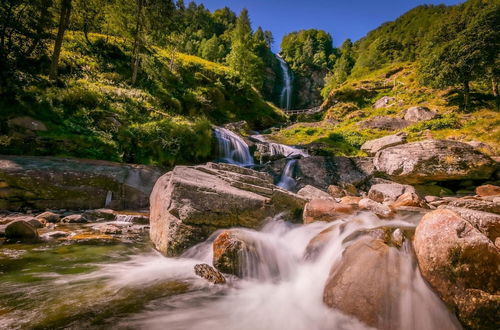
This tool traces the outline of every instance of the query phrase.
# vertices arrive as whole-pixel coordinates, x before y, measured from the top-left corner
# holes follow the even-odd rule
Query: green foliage
[[[325,99],[332,89],[338,88],[341,84],[345,82],[350,74],[355,62],[354,58],[353,47],[351,40],[347,39],[342,45],[340,49],[340,57],[336,62],[334,66],[332,71],[326,76],[325,81],[325,86],[322,91],[322,95]]]
[[[413,125],[406,129],[410,132],[420,132],[426,130],[433,130],[453,129],[457,129],[461,127],[461,123],[457,116],[453,114],[448,114],[450,115],[445,115],[441,118],[420,122]]]

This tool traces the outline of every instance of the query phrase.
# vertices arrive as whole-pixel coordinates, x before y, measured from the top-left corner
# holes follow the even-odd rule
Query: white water
[[[296,164],[296,159],[289,159],[286,163],[285,168],[284,168],[279,181],[276,185],[286,190],[291,191],[296,187],[296,182],[294,178],[294,172]]]
[[[271,142],[266,139],[265,136],[258,134],[260,135],[252,135],[251,138],[266,144],[269,146],[270,155],[273,156],[279,155],[283,156],[287,158],[292,157],[307,157],[309,156],[306,151],[290,146],[282,144]]]
[[[283,86],[280,97],[280,104],[282,108],[287,109],[291,109],[292,91],[292,77],[291,73],[287,64],[280,55],[276,55],[283,73]]]
[[[254,161],[248,146],[242,138],[228,129],[218,127],[214,129],[214,134],[218,142],[218,149],[219,161],[237,165],[242,166],[250,166],[254,165]]]
[[[224,286],[213,285],[195,276],[193,266],[198,263],[211,263],[212,253],[211,243],[215,236],[189,250],[180,258],[166,258],[158,254],[139,255],[129,261],[107,265],[92,275],[96,277],[107,277],[111,286],[118,288],[147,286],[152,283],[172,280],[189,282],[192,290],[186,293],[156,300],[148,304],[144,310],[131,315],[121,317],[117,328],[187,330],[203,329],[212,330],[228,329],[235,330],[294,330],[369,329],[352,316],[348,316],[337,310],[329,308],[323,303],[323,290],[332,266],[341,259],[344,251],[351,243],[350,239],[357,231],[384,226],[415,226],[415,221],[408,219],[382,221],[368,213],[330,223],[315,223],[299,226],[277,219],[270,220],[261,231],[239,229],[240,235],[250,242],[255,252],[252,256],[245,256],[243,264],[246,269],[243,279],[231,278],[229,284]],[[455,319],[421,277],[413,256],[410,243],[406,242],[402,249],[391,248],[390,258],[399,258],[400,270],[399,283],[394,283],[399,293],[394,299],[384,321],[389,324],[396,318],[404,330],[461,329]],[[343,224],[330,232],[330,240],[314,258],[304,258],[308,242],[319,233],[334,224]],[[374,275],[373,282],[383,280],[387,274]]]

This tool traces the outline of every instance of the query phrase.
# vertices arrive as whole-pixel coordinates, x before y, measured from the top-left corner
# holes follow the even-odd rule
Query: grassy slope
[[[253,128],[268,127],[284,119],[284,115],[276,108],[263,100],[255,90],[240,83],[239,78],[227,67],[196,57],[156,48],[148,48],[148,54],[142,58],[142,68],[137,85],[130,86],[130,45],[121,39],[96,35],[91,35],[92,45],[87,44],[79,33],[69,33],[61,56],[60,78],[57,83],[49,83],[43,69],[19,72],[22,82],[13,88],[11,95],[0,100],[0,153],[69,156],[152,164],[170,165],[202,161],[210,157],[212,139],[211,125],[246,119]],[[21,116],[29,116],[44,123],[49,130],[34,134],[8,124],[7,120]],[[46,67],[47,63],[42,62],[35,67]]]
[[[462,141],[469,141],[474,140],[484,142],[492,146],[496,151],[500,153],[500,115],[493,100],[489,99],[486,95],[477,94],[473,96],[473,107],[470,112],[465,113],[459,110],[460,95],[452,90],[436,90],[421,86],[418,82],[414,63],[395,63],[357,79],[352,78],[340,88],[333,91],[323,105],[328,110],[324,113],[322,121],[314,123],[299,123],[273,134],[272,138],[282,143],[293,144],[299,144],[320,143],[324,152],[340,155],[365,155],[359,148],[365,141],[387,135],[394,134],[395,132],[359,128],[358,122],[376,116],[382,116],[401,117],[401,112],[413,106],[425,106],[439,113],[441,118],[425,122],[417,123],[404,129],[409,135],[409,140],[414,141],[429,138],[439,138],[456,139]],[[372,104],[385,95],[397,98],[396,105],[387,108],[373,109]],[[393,87],[389,89],[370,90],[370,88],[384,85]],[[339,100],[335,105],[332,100]]]

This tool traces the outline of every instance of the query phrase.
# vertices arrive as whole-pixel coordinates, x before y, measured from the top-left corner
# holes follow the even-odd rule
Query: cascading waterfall
[[[219,161],[237,165],[246,167],[254,165],[254,161],[252,155],[250,154],[249,147],[241,137],[229,130],[221,127],[217,127],[213,130],[216,138],[218,142],[218,149]]]
[[[291,109],[292,93],[292,75],[289,68],[287,64],[280,55],[275,55],[280,63],[280,66],[283,73],[283,86],[280,97],[280,104],[282,108],[287,109]]]
[[[286,190],[290,191],[294,190],[296,186],[296,182],[294,178],[294,174],[296,163],[296,159],[288,159],[282,173],[278,183],[276,185]]]

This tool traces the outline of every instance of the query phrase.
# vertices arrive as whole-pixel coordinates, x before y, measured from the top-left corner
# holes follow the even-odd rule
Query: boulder
[[[388,107],[393,104],[396,100],[394,97],[384,96],[378,100],[373,104],[373,108],[376,109]]]
[[[345,191],[340,187],[336,185],[330,185],[327,190],[329,195],[334,198],[340,198],[344,196],[345,196]]]
[[[37,216],[37,219],[44,221],[48,223],[56,223],[60,221],[60,217],[58,214],[51,212],[47,211],[42,213]]]
[[[374,164],[377,171],[392,180],[402,183],[415,184],[439,181],[477,179],[489,179],[496,169],[497,164],[489,157],[480,153],[467,144],[455,141],[447,140],[427,140],[416,142],[388,148],[378,152],[374,159]]]
[[[432,111],[426,107],[418,106],[414,107],[412,107],[406,110],[404,117],[404,119],[411,122],[415,122],[431,120],[437,117],[438,116],[436,112]]]
[[[477,141],[469,141],[465,143],[467,143],[475,149],[481,152],[482,153],[492,156],[495,156],[497,153],[497,151],[490,145],[483,142]]]
[[[216,284],[225,284],[226,280],[222,273],[221,273],[208,264],[198,264],[194,266],[194,268],[195,274],[199,276],[200,277],[205,279],[211,283]]]
[[[458,212],[446,209],[439,209],[426,214],[417,226],[414,238],[414,246],[419,266],[423,276],[434,288],[445,302],[456,311],[459,318],[466,327],[472,329],[498,329],[498,316],[500,284],[500,255],[498,247],[480,230],[474,226]],[[500,227],[500,222],[496,221],[493,226]]]
[[[412,192],[406,192],[398,197],[397,200],[390,204],[390,207],[397,210],[398,208],[407,207],[428,208],[428,206],[425,201],[420,198],[416,193]]]
[[[226,230],[217,236],[213,243],[213,266],[219,271],[223,273],[235,275],[241,277],[243,277],[245,271],[243,263],[244,256],[249,255],[256,255],[253,247],[242,231],[236,230]]]
[[[376,129],[388,131],[393,131],[403,129],[411,125],[411,122],[400,118],[385,116],[376,116],[359,122],[359,126],[363,128]]]
[[[36,228],[27,221],[21,220],[14,220],[6,225],[5,230],[5,237],[9,240],[27,242],[37,241],[39,238]]]
[[[482,196],[480,197],[493,196],[500,196],[500,186],[497,186],[489,184],[488,185],[484,185],[477,187],[475,191],[477,195]]]
[[[42,238],[45,239],[49,240],[50,239],[54,239],[67,237],[71,234],[69,232],[61,231],[51,231],[53,232],[49,232],[42,235]]]
[[[369,155],[373,156],[379,151],[390,147],[400,145],[406,143],[407,133],[401,132],[396,134],[383,137],[378,139],[370,140],[366,142],[361,146],[361,150],[365,151]]]
[[[114,225],[113,225],[107,224],[109,225],[103,225],[98,227],[99,232],[102,234],[116,235],[122,233],[122,229]]]
[[[367,210],[373,212],[373,213],[381,218],[390,218],[394,216],[394,212],[393,211],[389,206],[379,203],[368,198],[364,198],[359,201],[358,205],[361,210]]]
[[[283,212],[287,212],[290,219],[298,218],[306,202],[304,198],[295,194],[285,191],[272,184],[273,178],[268,174],[232,165],[209,163],[201,166],[178,166],[158,180],[151,195],[150,220],[150,237],[156,248],[165,255],[174,256],[179,254],[188,248],[207,239],[216,229],[235,227],[259,228],[268,217],[272,217]]]
[[[483,199],[462,198],[451,201],[448,205],[450,206],[464,208],[481,211],[494,213],[496,214],[500,214],[500,203],[498,202],[482,200]]]
[[[309,185],[307,185],[297,192],[298,196],[299,195],[310,201],[314,199],[333,200],[333,198],[331,195],[324,191]]]
[[[64,223],[87,223],[88,221],[88,219],[84,216],[80,214],[71,214],[73,215],[69,215],[61,219],[61,222]]]
[[[323,221],[330,222],[346,216],[346,215],[354,213],[357,208],[352,205],[348,204],[344,204],[338,203],[332,200],[314,199],[305,205],[303,216],[303,223],[308,224],[317,221]]]
[[[115,220],[116,216],[113,210],[111,209],[107,209],[101,208],[103,209],[86,210],[83,214],[83,216],[90,220],[106,220],[111,221]]]
[[[10,128],[19,128],[30,131],[47,131],[47,128],[45,124],[28,116],[24,116],[22,117],[16,117],[8,120],[7,123]]]
[[[409,192],[416,193],[415,189],[412,186],[395,183],[384,183],[380,184],[376,184],[371,187],[368,193],[368,198],[380,203],[389,202],[394,202],[402,195]]]
[[[341,198],[340,203],[343,204],[353,205],[357,207],[359,203],[363,198],[362,197],[352,196],[346,196]]]
[[[161,173],[158,169],[149,166],[125,164],[97,160],[67,159],[52,157],[9,156],[0,156],[0,182],[4,182],[3,188],[0,188],[0,208],[10,210],[18,210],[28,206],[35,209],[93,209],[105,207],[116,209],[140,209],[148,206],[148,198],[154,184]]]

